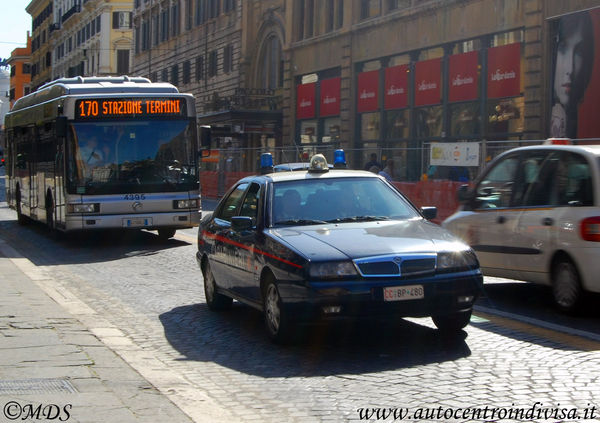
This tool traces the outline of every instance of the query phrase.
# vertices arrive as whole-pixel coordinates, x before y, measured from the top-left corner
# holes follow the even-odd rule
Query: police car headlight
[[[459,271],[463,270],[476,269],[479,265],[477,258],[473,250],[466,250],[438,253],[437,260],[437,270],[440,272]]]
[[[349,262],[337,262],[311,263],[309,273],[311,278],[320,279],[339,279],[357,275],[356,269],[353,263],[348,261]]]

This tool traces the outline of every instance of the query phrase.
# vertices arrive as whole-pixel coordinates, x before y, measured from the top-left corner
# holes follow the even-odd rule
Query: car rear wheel
[[[562,311],[572,313],[578,308],[582,298],[582,290],[578,273],[573,263],[567,259],[563,259],[554,266],[553,273],[553,282],[552,289],[555,305]]]
[[[472,314],[472,310],[467,311],[462,311],[444,315],[432,316],[432,320],[438,329],[446,333],[452,333],[459,332],[463,329],[469,324]]]
[[[263,295],[263,305],[265,324],[270,339],[275,343],[282,344],[289,342],[294,331],[294,326],[290,320],[282,303],[278,288],[273,280],[269,280],[266,285]]]
[[[233,299],[217,292],[216,283],[209,264],[206,263],[203,274],[204,284],[204,288],[206,303],[209,309],[214,311],[218,311],[223,310],[229,308],[232,304]]]

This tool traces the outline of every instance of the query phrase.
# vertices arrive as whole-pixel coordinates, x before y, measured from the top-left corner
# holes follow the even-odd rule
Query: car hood
[[[469,248],[441,227],[423,219],[413,219],[401,221],[385,221],[362,223],[346,223],[270,229],[267,233],[276,238],[309,260],[342,260],[389,254],[418,253],[455,250]]]

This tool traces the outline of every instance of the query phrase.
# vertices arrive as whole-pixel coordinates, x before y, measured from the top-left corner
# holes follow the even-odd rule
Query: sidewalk
[[[77,319],[46,294],[39,284],[24,273],[17,264],[21,259],[0,237],[0,350],[0,422],[19,420],[37,421],[106,422],[190,422],[190,418],[134,370],[93,334]]]

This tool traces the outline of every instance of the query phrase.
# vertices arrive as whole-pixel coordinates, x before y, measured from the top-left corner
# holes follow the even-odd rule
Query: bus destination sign
[[[75,119],[84,119],[127,118],[162,117],[186,117],[185,98],[117,98],[107,99],[103,98],[101,99],[81,99],[76,101],[75,114]]]

